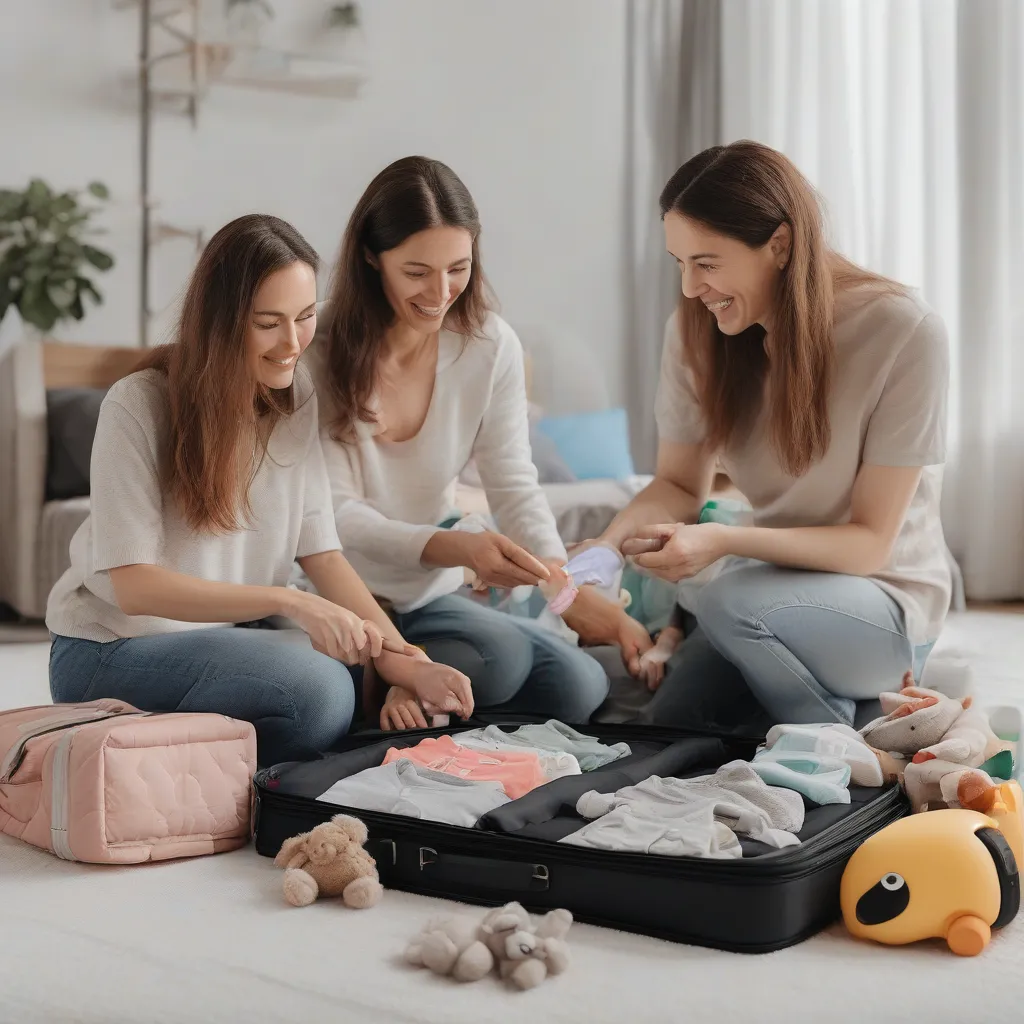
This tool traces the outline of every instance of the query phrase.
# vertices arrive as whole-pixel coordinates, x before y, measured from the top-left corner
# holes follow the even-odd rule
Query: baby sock
[[[813,752],[795,751],[781,751],[773,749],[758,751],[750,765],[767,784],[792,790],[805,796],[810,801],[819,805],[836,804],[849,804],[851,799],[848,787],[851,776],[851,766],[838,758]]]

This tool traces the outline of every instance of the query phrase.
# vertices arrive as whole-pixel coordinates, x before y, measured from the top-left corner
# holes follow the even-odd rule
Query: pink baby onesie
[[[537,754],[527,751],[479,751],[460,746],[449,736],[425,739],[415,746],[406,748],[389,748],[383,762],[385,765],[404,759],[432,770],[438,771],[471,781],[496,781],[501,783],[510,799],[517,799],[548,781]]]

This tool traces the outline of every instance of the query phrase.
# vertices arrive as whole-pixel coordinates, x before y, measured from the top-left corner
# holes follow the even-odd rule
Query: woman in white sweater
[[[609,681],[600,666],[584,652],[527,621],[487,609],[456,594],[469,567],[483,583],[506,587],[559,577],[566,553],[531,459],[522,349],[513,330],[491,310],[477,245],[480,228],[476,207],[464,184],[444,163],[412,156],[390,165],[371,182],[350,217],[330,293],[311,354],[324,424],[323,441],[339,535],[357,571],[375,595],[389,605],[400,631],[434,658],[459,668],[471,678],[477,706],[548,715],[584,723],[605,699]],[[647,633],[613,604],[585,590],[564,617],[585,643],[618,643],[628,663],[651,644]],[[452,511],[455,481],[470,460],[475,461],[500,532],[472,533],[440,528]],[[383,716],[385,725],[400,728],[424,724],[420,707],[401,690],[390,692]]]
[[[71,540],[71,566],[55,586],[48,601],[47,624],[53,636],[49,677],[55,702],[78,702],[103,697],[122,699],[143,710],[215,712],[255,723],[260,764],[317,756],[347,731],[354,711],[353,673],[372,659],[381,677],[421,699],[466,715],[473,711],[468,679],[406,644],[340,552],[320,442],[316,398],[307,374],[295,364],[315,333],[317,255],[291,226],[273,217],[254,215],[235,220],[215,234],[201,255],[184,300],[176,344],[156,350],[147,367],[114,384],[102,404],[91,461],[91,514]],[[309,635],[310,645],[271,630],[224,628],[285,615]],[[285,586],[296,558],[319,590],[315,596]]]

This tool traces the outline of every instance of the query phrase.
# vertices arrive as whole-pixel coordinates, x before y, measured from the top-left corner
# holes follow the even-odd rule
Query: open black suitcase
[[[557,779],[484,816],[473,829],[317,801],[335,781],[381,763],[388,747],[413,746],[422,739],[491,723],[508,730],[537,719],[503,717],[455,725],[451,728],[351,735],[340,750],[311,762],[291,762],[260,770],[255,777],[254,839],[258,853],[274,857],[286,838],[309,829],[339,813],[351,813],[367,823],[370,838],[366,847],[375,859],[383,886],[483,905],[500,905],[515,899],[536,913],[561,906],[571,910],[577,920],[681,942],[739,952],[768,952],[801,942],[839,918],[840,879],[848,859],[866,838],[909,812],[898,786],[875,789],[852,786],[850,805],[807,806],[800,845],[779,850],[742,838],[743,858],[726,860],[611,852],[557,842],[586,823],[575,811],[576,798],[589,789],[608,793],[655,775],[682,777],[706,775],[731,760],[752,758],[757,741],[639,726],[586,726],[582,731],[607,743],[626,741],[633,754],[586,774]]]

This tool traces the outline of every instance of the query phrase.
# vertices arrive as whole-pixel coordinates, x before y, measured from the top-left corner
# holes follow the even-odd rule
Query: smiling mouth
[[[269,356],[264,356],[263,358],[272,364],[281,367],[287,367],[292,365],[295,362],[296,356],[290,356],[283,359],[276,359]]]
[[[425,307],[416,303],[412,303],[413,306],[420,315],[429,319],[435,319],[443,314],[446,306],[434,307]]]
[[[730,298],[723,299],[712,303],[705,303],[707,309],[711,311],[721,311],[729,307],[732,303],[734,299]]]

